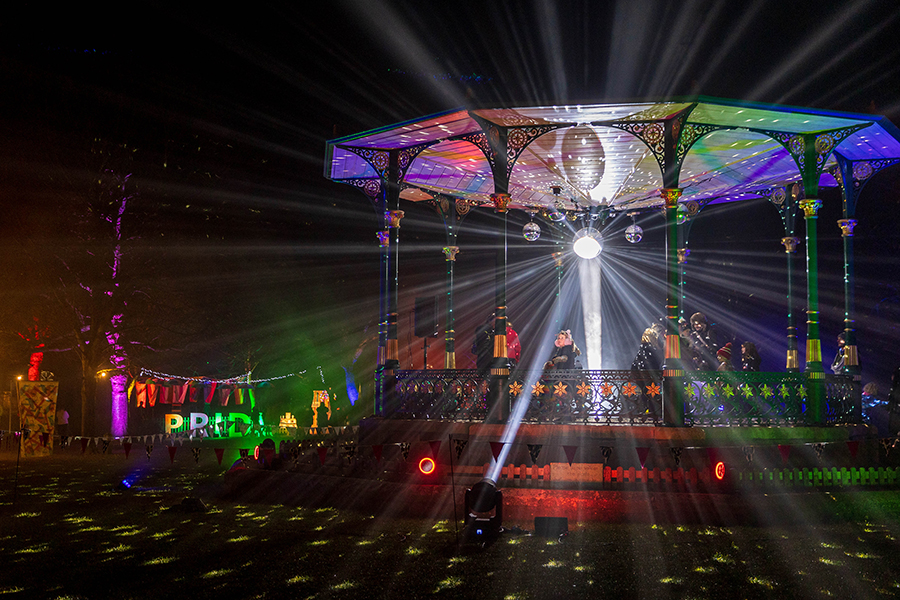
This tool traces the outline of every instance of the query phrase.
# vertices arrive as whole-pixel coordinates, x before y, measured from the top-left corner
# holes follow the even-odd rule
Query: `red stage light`
[[[725,476],[725,463],[720,461],[715,464],[714,470],[714,474],[717,480],[723,480]]]
[[[419,462],[418,467],[420,472],[425,475],[430,475],[434,473],[436,469],[436,463],[432,458],[428,457],[423,457]]]
[[[254,460],[258,460],[260,455],[260,447],[258,444],[254,449]]]

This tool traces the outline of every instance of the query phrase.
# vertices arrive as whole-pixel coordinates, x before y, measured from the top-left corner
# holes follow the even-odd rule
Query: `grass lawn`
[[[834,516],[826,522],[808,522],[799,508],[796,525],[763,528],[747,526],[719,527],[665,523],[569,523],[569,534],[556,540],[529,535],[530,523],[503,523],[508,529],[488,547],[459,545],[454,520],[401,519],[326,508],[250,505],[222,499],[224,465],[207,455],[196,462],[187,451],[172,461],[161,451],[150,460],[138,452],[129,456],[88,453],[21,460],[16,480],[16,456],[0,452],[0,594],[13,598],[400,598],[547,598],[578,597],[621,598],[887,598],[900,596],[900,491],[871,491],[834,495]],[[180,504],[187,496],[202,498],[209,510],[192,513]],[[119,488],[123,477],[134,482],[130,489]]]

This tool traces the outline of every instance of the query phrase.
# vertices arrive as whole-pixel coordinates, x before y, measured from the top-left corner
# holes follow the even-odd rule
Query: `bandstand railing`
[[[528,400],[522,421],[537,423],[624,425],[649,425],[662,423],[662,373],[658,371],[578,370],[555,370],[542,372],[513,371],[508,382],[508,395],[513,413],[518,413],[517,403]],[[810,374],[800,373],[688,372],[683,379],[685,425],[720,426],[787,426],[807,424]],[[489,379],[478,370],[438,370],[416,371],[397,371],[396,393],[398,410],[392,416],[399,418],[479,421],[487,418]],[[825,375],[826,424],[860,423],[860,390],[849,377]]]

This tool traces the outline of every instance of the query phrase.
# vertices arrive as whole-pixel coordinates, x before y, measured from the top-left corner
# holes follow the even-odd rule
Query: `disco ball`
[[[690,215],[687,208],[684,204],[679,204],[676,213],[676,219],[678,224],[683,224],[689,219]]]
[[[547,210],[549,220],[556,222],[561,222],[565,220],[566,216],[567,215],[552,207]]]
[[[538,240],[541,234],[541,228],[537,223],[533,222],[529,222],[524,225],[523,230],[523,236],[527,241],[532,242]]]
[[[631,243],[635,244],[641,241],[643,232],[642,228],[636,224],[632,224],[626,228],[625,233],[626,240]]]

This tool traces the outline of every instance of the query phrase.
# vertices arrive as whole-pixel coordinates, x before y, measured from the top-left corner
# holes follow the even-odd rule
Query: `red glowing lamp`
[[[724,462],[720,461],[715,464],[714,469],[714,474],[716,479],[720,481],[724,479],[725,475],[725,466]]]
[[[420,472],[424,475],[430,475],[434,473],[436,469],[436,465],[435,460],[429,457],[424,457],[419,461],[418,466]]]

